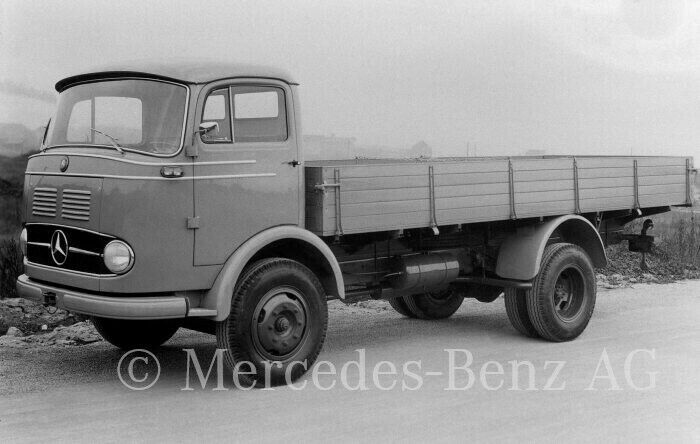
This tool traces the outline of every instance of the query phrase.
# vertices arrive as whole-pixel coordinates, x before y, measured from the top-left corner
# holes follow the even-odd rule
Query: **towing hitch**
[[[56,305],[56,293],[54,292],[47,291],[42,294],[43,298],[43,306],[46,307],[55,307]]]

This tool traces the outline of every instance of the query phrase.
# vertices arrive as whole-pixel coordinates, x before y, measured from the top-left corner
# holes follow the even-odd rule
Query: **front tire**
[[[556,342],[568,341],[576,338],[584,331],[594,311],[596,296],[596,280],[594,268],[591,260],[584,250],[574,244],[558,243],[547,247],[543,255],[540,271],[534,281],[532,289],[527,293],[527,311],[533,326],[542,338]]]
[[[237,373],[240,383],[247,386],[274,386],[294,382],[310,369],[321,351],[325,338],[328,318],[326,296],[318,279],[308,268],[298,262],[283,258],[268,258],[254,263],[245,270],[235,288],[231,303],[231,311],[227,319],[217,324],[216,332],[218,348],[227,350],[224,354],[228,365],[236,372],[255,372],[251,375]]]
[[[464,299],[463,294],[450,288],[446,290],[406,296],[404,298],[408,310],[418,318],[431,320],[448,318],[458,310]]]
[[[175,320],[128,320],[93,317],[92,322],[98,332],[105,340],[118,348],[126,350],[139,349],[151,349],[156,348],[166,342],[176,333],[180,326],[179,321]]]

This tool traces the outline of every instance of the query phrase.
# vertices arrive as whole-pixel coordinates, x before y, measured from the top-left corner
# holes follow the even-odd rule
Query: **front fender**
[[[333,277],[333,284],[336,294],[328,293],[344,300],[344,283],[340,267],[334,255],[326,243],[313,233],[296,226],[286,225],[271,228],[257,234],[244,243],[230,256],[217,277],[212,287],[205,295],[201,304],[201,308],[215,309],[217,313],[215,321],[223,321],[229,316],[234,288],[243,270],[256,253],[265,247],[277,241],[292,239],[304,242],[313,247],[326,262],[332,271]]]
[[[502,278],[520,280],[531,280],[536,276],[540,268],[542,256],[549,240],[554,232],[559,229],[565,242],[577,245],[584,249],[592,260],[595,267],[603,267],[607,265],[607,259],[604,244],[596,228],[586,219],[577,215],[567,215],[555,218],[544,223],[519,229],[516,233],[506,238],[500,247],[496,267],[496,274]]]

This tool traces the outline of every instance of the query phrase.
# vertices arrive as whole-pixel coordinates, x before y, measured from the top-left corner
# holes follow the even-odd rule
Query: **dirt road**
[[[214,376],[203,390],[190,362],[190,391],[181,390],[187,385],[187,359],[182,349],[194,347],[205,373],[216,348],[212,337],[182,331],[156,354],[162,369],[158,382],[146,391],[130,391],[118,380],[116,369],[121,353],[103,343],[67,348],[0,349],[0,435],[3,442],[61,440],[136,440],[181,441],[193,439],[348,441],[352,439],[401,441],[488,440],[593,441],[623,437],[627,440],[696,442],[700,441],[700,281],[663,285],[642,285],[627,289],[599,291],[596,312],[586,332],[574,342],[555,344],[521,337],[509,326],[501,299],[490,305],[468,300],[453,318],[440,322],[403,319],[380,302],[350,309],[333,303],[326,346],[319,359],[330,362],[319,369],[327,373],[333,364],[337,374],[309,375],[297,385],[307,384],[301,391],[290,387],[248,391],[236,389],[227,376],[225,391],[217,391]],[[347,381],[340,377],[341,369],[347,361],[358,361],[359,349],[365,349],[366,390],[348,390],[342,383],[352,386],[360,382],[358,367],[348,366]],[[372,375],[377,363],[386,359],[396,365],[396,374]],[[474,358],[467,371],[462,367],[469,353]],[[469,370],[474,374],[471,387],[461,391],[469,382]],[[390,364],[381,364],[380,371],[390,372]],[[510,361],[531,362],[515,368]]]

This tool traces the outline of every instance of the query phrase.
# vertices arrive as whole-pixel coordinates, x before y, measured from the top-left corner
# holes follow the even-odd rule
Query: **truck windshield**
[[[69,88],[60,94],[56,115],[51,124],[46,143],[47,148],[63,146],[98,146],[113,149],[117,146],[121,149],[144,152],[156,155],[168,155],[176,153],[182,144],[184,119],[187,100],[187,90],[184,86],[158,81],[137,79],[103,81],[78,85]]]

